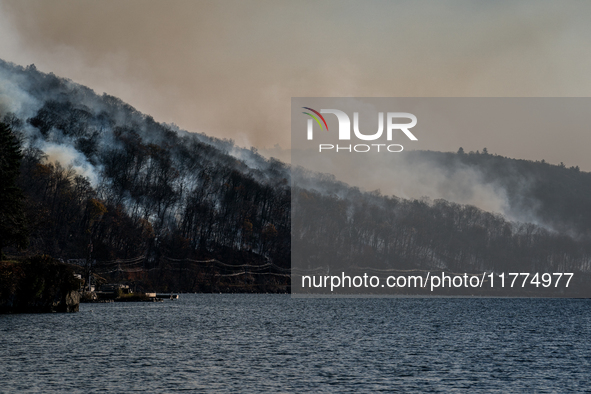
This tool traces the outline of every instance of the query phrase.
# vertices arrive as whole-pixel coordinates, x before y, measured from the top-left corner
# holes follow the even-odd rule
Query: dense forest
[[[38,72],[34,67],[22,68],[2,63],[2,77],[19,85],[12,87],[38,106],[34,109],[21,107],[21,112],[4,112],[2,120],[22,144],[22,157],[17,184],[26,197],[24,203],[28,226],[29,245],[24,254],[44,254],[85,265],[91,262],[93,272],[120,280],[133,279],[155,288],[196,291],[214,289],[220,281],[230,286],[246,281],[256,289],[284,288],[289,282],[290,246],[290,193],[288,168],[281,162],[263,159],[256,151],[235,148],[233,142],[180,131],[173,125],[161,125],[110,95],[96,96],[91,90],[55,76]]]
[[[336,253],[348,267],[370,266],[379,269],[507,270],[517,266],[532,270],[588,272],[591,267],[591,174],[572,168],[479,153],[408,152],[408,160],[428,160],[452,171],[458,163],[475,168],[486,182],[504,187],[512,210],[528,207],[537,218],[535,223],[514,222],[501,215],[470,206],[426,198],[410,200],[364,192],[339,182],[329,175],[312,173],[259,155],[255,149],[237,148],[231,140],[221,140],[198,133],[188,133],[173,125],[159,123],[111,95],[96,95],[92,90],[59,77],[0,61],[1,96],[0,115],[6,140],[13,141],[11,163],[17,163],[17,172],[3,171],[2,177],[14,177],[15,188],[1,192],[15,210],[24,212],[18,220],[3,221],[2,252],[12,256],[46,254],[91,270],[97,280],[129,281],[145,288],[176,291],[288,291],[290,280],[291,246],[303,251],[296,266],[312,269],[323,266],[323,253]],[[292,224],[292,208],[298,211]],[[524,189],[522,179],[529,181]]]

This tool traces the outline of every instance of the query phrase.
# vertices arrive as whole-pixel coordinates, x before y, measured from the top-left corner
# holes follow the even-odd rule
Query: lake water
[[[295,392],[376,392],[398,390],[409,392],[578,392],[591,391],[591,300],[545,299],[396,298],[392,299],[294,299],[285,295],[182,295],[179,300],[151,303],[82,304],[78,314],[0,315],[0,392],[103,392],[107,390],[115,392]]]

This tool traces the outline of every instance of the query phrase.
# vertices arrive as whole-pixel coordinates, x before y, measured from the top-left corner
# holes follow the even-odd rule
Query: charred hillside
[[[24,68],[1,62],[0,73],[12,100],[2,114],[3,120],[22,141],[23,155],[18,183],[25,195],[30,234],[29,253],[42,253],[66,260],[87,259],[98,262],[95,272],[118,275],[117,279],[132,278],[147,280],[142,273],[158,272],[154,279],[157,286],[170,287],[186,278],[186,272],[209,278],[217,274],[229,276],[245,270],[231,266],[252,266],[249,275],[253,284],[287,283],[283,271],[290,263],[290,196],[288,168],[281,162],[265,159],[252,150],[238,149],[232,142],[184,132],[174,126],[160,124],[116,98],[107,95],[99,96],[89,89],[53,75],[39,72],[33,67]],[[217,260],[220,264],[193,264],[190,260],[201,261]],[[187,279],[186,287],[199,288],[197,281]],[[119,259],[125,260],[115,266],[100,266]]]

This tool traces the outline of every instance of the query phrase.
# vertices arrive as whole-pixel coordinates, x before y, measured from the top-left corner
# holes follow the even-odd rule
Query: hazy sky
[[[0,57],[22,65],[35,64],[40,71],[51,72],[120,98],[160,121],[173,122],[185,129],[233,139],[241,146],[271,147],[277,143],[286,148],[290,145],[290,97],[295,96],[551,96],[591,96],[591,2],[585,1],[249,1],[147,1],[55,1],[0,1]],[[466,143],[450,141],[448,145],[473,150],[487,146],[490,152],[521,158],[544,159],[591,170],[591,156],[581,149],[567,157],[554,157],[556,151],[550,142],[522,143],[514,135],[509,145],[501,132],[487,140]],[[591,132],[568,139],[573,146],[591,146]]]

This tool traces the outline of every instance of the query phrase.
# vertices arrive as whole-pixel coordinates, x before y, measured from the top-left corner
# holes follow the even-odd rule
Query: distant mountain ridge
[[[428,161],[440,168],[454,171],[458,164],[472,168],[480,173],[482,182],[502,189],[506,192],[509,213],[513,212],[518,216],[519,211],[527,211],[529,218],[540,224],[545,224],[556,231],[587,236],[591,235],[591,173],[582,171],[577,167],[568,168],[563,165],[552,165],[543,161],[534,161],[508,158],[486,152],[451,153],[428,151],[407,152],[406,160],[410,163]]]

